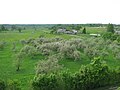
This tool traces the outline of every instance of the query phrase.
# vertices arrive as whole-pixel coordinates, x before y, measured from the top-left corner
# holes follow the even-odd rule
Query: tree
[[[62,70],[62,66],[60,64],[59,66],[58,60],[56,56],[52,56],[48,57],[48,60],[39,61],[36,67],[36,75],[41,74],[47,74],[52,72],[56,72],[60,70],[61,68]]]
[[[16,57],[15,65],[16,67],[16,71],[19,71],[22,64],[23,59],[25,55],[25,53],[23,52],[19,52]]]
[[[115,33],[114,32],[114,28],[113,24],[110,24],[110,22],[107,26],[107,32]]]
[[[1,25],[0,31],[6,31],[7,30],[4,25]]]
[[[84,28],[82,32],[84,34],[86,34],[86,28]]]
[[[18,28],[19,33],[21,33],[21,28]]]

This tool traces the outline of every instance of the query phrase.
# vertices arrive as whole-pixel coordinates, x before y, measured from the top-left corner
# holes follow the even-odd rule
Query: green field
[[[30,84],[30,82],[33,78],[35,74],[35,66],[38,61],[44,59],[45,57],[41,55],[37,56],[36,58],[32,58],[32,59],[28,57],[24,58],[24,60],[21,67],[20,71],[18,73],[16,70],[14,63],[16,59],[15,56],[23,46],[22,45],[20,42],[20,40],[32,38],[37,38],[42,35],[43,35],[47,38],[53,38],[58,37],[66,39],[77,38],[81,38],[85,37],[86,38],[91,37],[87,34],[88,35],[79,34],[81,35],[75,35],[63,34],[59,35],[55,34],[50,34],[50,32],[51,31],[42,29],[36,30],[37,31],[30,29],[32,30],[23,30],[22,33],[20,33],[17,31],[9,31],[1,32],[0,35],[0,42],[4,41],[5,43],[6,41],[6,45],[4,49],[0,51],[0,79],[9,80],[9,79],[14,80],[16,79],[20,81],[22,86],[22,90],[29,90]],[[62,64],[68,69],[72,72],[74,72],[78,71],[81,66],[81,65],[85,65],[90,63],[90,60],[84,55],[86,58],[86,60],[77,61],[75,62],[71,60],[65,60],[58,62],[61,64]],[[109,61],[107,61],[107,64],[112,68],[117,68],[115,67],[120,66],[120,62],[117,60],[113,60],[113,57],[109,57]],[[105,32],[106,30],[103,28],[86,28],[88,33],[100,33],[100,34]],[[16,44],[16,52],[12,51],[14,41]]]

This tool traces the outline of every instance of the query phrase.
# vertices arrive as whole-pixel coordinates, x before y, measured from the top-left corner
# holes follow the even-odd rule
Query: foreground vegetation
[[[88,34],[81,34],[75,35],[63,34],[57,35],[59,34],[50,34],[51,30],[46,29],[42,29],[36,30],[35,29],[23,30],[21,32],[17,31],[2,31],[0,34],[0,79],[3,79],[0,83],[0,87],[13,90],[20,90],[18,89],[27,90],[31,89],[40,90],[58,90],[58,87],[62,89],[63,90],[81,90],[79,89],[86,90],[96,88],[103,86],[112,85],[120,83],[119,79],[120,73],[119,67],[120,65],[120,49],[119,45],[120,45],[119,37],[120,36],[109,33],[105,33],[107,29],[103,28],[98,28],[86,27],[87,33]],[[89,35],[89,33],[99,33],[103,36],[99,37],[94,37]],[[113,78],[110,77],[115,77]]]

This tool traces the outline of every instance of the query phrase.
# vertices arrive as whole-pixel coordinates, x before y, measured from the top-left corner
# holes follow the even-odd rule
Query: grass
[[[53,34],[49,34],[49,31],[45,30],[35,30],[37,31],[30,29],[32,30],[23,30],[22,33],[20,33],[17,31],[9,31],[0,33],[0,41],[4,41],[7,42],[7,43],[4,49],[0,51],[0,79],[4,79],[6,80],[13,79],[11,80],[15,79],[19,80],[21,83],[22,90],[29,90],[30,81],[31,81],[35,74],[35,66],[38,61],[44,58],[40,55],[33,59],[29,58],[28,57],[23,60],[23,63],[21,68],[19,72],[16,72],[16,69],[14,63],[15,59],[15,55],[16,53],[12,51],[12,47],[13,47],[12,43],[15,42],[16,42],[17,50],[18,52],[22,47],[22,46],[19,41],[22,39],[35,38],[39,37],[41,35],[45,35],[45,37],[49,38],[60,37],[65,39],[76,38],[76,37],[80,38],[85,37],[89,37],[89,35],[83,35],[85,34],[77,35],[73,35],[63,34],[59,35]],[[72,72],[78,71],[81,66],[82,65],[90,63],[90,60],[85,56],[83,57],[86,57],[86,60],[82,60],[74,62],[75,61],[69,60],[64,60],[60,61],[60,64],[63,64],[65,68],[69,69]],[[105,29],[101,28],[92,28],[88,27],[86,28],[88,33],[101,33],[105,32]],[[109,56],[110,60],[108,61],[106,61],[112,68],[116,68],[116,66],[120,66],[120,62],[118,60],[114,61]]]
[[[101,34],[105,32],[106,32],[106,28],[100,27],[95,28],[97,27],[86,27],[87,33],[92,33]]]

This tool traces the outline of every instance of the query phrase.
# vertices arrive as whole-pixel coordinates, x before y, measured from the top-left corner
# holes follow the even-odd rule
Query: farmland
[[[70,73],[74,73],[79,71],[80,68],[84,65],[89,65],[94,58],[95,57],[99,57],[100,55],[102,59],[105,59],[102,61],[108,65],[110,69],[115,69],[119,67],[120,65],[120,59],[119,55],[120,49],[118,44],[120,43],[120,42],[113,41],[109,40],[103,41],[105,40],[101,37],[95,37],[88,35],[91,33],[102,34],[106,32],[106,28],[100,27],[101,28],[95,27],[86,27],[87,33],[88,34],[79,34],[75,35],[67,34],[53,34],[49,32],[51,32],[51,28],[50,30],[47,28],[39,28],[36,30],[29,28],[31,29],[22,30],[21,34],[17,31],[6,31],[0,32],[0,42],[4,42],[4,48],[0,50],[0,79],[4,79],[5,81],[12,80],[16,80],[20,82],[20,86],[22,90],[30,90],[32,86],[31,85],[32,81],[36,74],[36,67],[38,64],[38,62],[44,62],[41,64],[45,64],[43,63],[48,62],[44,60],[51,58],[50,56],[53,56],[53,59],[51,60],[54,60],[54,55],[59,59],[57,65],[60,65],[61,68],[60,71],[68,70]],[[50,51],[44,52],[46,49],[46,48],[42,50],[43,49],[39,49],[43,51],[32,53],[35,51],[30,52],[30,55],[24,52],[24,50],[28,45],[29,49],[31,46],[32,48],[40,46],[40,48],[44,47],[48,44],[50,49]],[[16,64],[17,58],[16,60],[17,55],[21,52],[22,52],[25,54],[22,60],[19,71],[16,71]],[[59,46],[56,50],[56,48],[51,49],[55,42],[58,42],[63,45],[61,46],[66,46],[65,49],[58,45]],[[73,50],[73,52],[77,52],[72,56],[70,51],[70,53],[67,53],[71,50]],[[28,43],[24,45],[20,42],[23,41],[27,41]],[[37,74],[41,74],[42,72],[39,70],[39,66],[38,68],[39,72],[37,72]],[[37,44],[36,43],[28,42],[29,40],[33,40],[33,42],[37,42]],[[53,69],[51,69],[52,72],[56,71]],[[43,40],[43,42],[39,42],[37,41]],[[48,72],[44,70],[45,73],[49,73]],[[105,58],[103,54],[104,54],[105,51]],[[44,68],[45,67],[40,67],[40,68]],[[57,40],[57,41],[54,40],[58,39]],[[55,65],[57,64],[55,63],[54,63]],[[82,42],[82,46],[81,44]],[[67,49],[68,47],[68,51]],[[79,54],[80,52],[80,56]],[[33,58],[32,56],[33,54]]]

